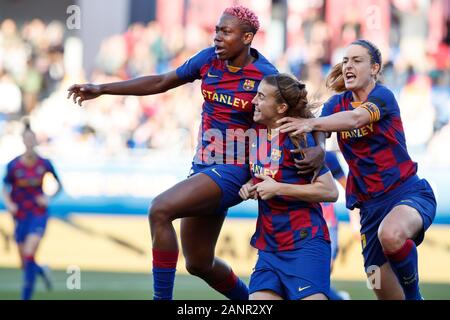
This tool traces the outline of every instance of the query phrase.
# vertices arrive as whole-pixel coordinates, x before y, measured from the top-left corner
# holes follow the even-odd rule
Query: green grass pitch
[[[53,271],[54,289],[48,293],[45,289],[42,280],[38,278],[34,299],[39,300],[113,300],[125,300],[129,299],[136,300],[150,300],[152,296],[152,279],[151,274],[98,272],[86,271],[81,271],[81,289],[67,290],[66,282],[69,275],[64,271]],[[218,300],[224,298],[206,285],[203,281],[192,276],[180,275],[176,277],[174,299],[181,300]],[[14,269],[0,268],[0,300],[19,299],[22,275],[20,270]],[[352,299],[360,300],[375,299],[374,294],[366,288],[365,281],[334,281],[333,284],[336,289],[348,291]],[[450,299],[450,284],[421,283],[421,292],[427,300],[433,300]],[[245,282],[248,283],[248,278],[244,278]]]

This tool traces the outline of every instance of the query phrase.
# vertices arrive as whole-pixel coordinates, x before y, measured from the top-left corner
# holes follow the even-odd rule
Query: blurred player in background
[[[331,245],[331,273],[333,270],[335,260],[336,261],[339,251],[339,237],[338,226],[339,222],[337,216],[334,204],[329,202],[321,203],[323,214],[329,230]],[[325,163],[331,172],[335,180],[342,186],[345,191],[346,187],[346,177],[335,151],[326,151]],[[359,210],[356,209],[349,211],[350,222],[351,228],[354,233],[353,238],[358,239],[360,238],[359,233]],[[337,292],[331,285],[329,296],[330,300],[347,300],[351,298],[348,293],[344,291]]]
[[[69,90],[69,98],[73,93],[73,99],[81,105],[83,101],[95,98],[103,94],[128,95],[147,95],[160,93],[198,79],[202,79],[202,93],[204,98],[199,145],[193,162],[191,176],[155,198],[151,207],[149,217],[153,246],[154,299],[172,299],[175,274],[179,251],[175,231],[171,222],[181,217],[181,241],[187,269],[190,273],[203,279],[213,288],[227,297],[234,300],[248,299],[248,289],[225,262],[215,257],[215,245],[228,209],[242,201],[238,194],[240,187],[249,180],[249,170],[247,164],[236,163],[237,153],[225,154],[227,130],[249,129],[253,123],[253,110],[252,101],[259,83],[264,76],[277,73],[277,69],[256,50],[251,47],[252,40],[259,27],[258,19],[253,12],[243,6],[234,6],[225,10],[218,23],[214,40],[214,46],[199,52],[174,71],[165,74],[148,76],[122,82],[98,85],[91,84],[73,85]],[[208,132],[220,132],[223,143],[211,143]],[[322,155],[318,149],[315,157],[310,157],[319,167]]]
[[[7,209],[13,216],[15,224],[15,239],[17,243],[23,271],[23,279],[22,300],[28,300],[32,298],[35,283],[36,275],[42,276],[47,289],[50,290],[52,286],[48,267],[42,267],[36,263],[35,257],[46,228],[48,217],[47,209],[50,199],[43,191],[43,182],[46,174],[52,174],[58,185],[55,195],[61,190],[61,184],[59,179],[51,162],[47,159],[43,158],[36,152],[37,140],[35,134],[31,129],[29,123],[26,123],[23,135],[23,142],[26,149],[25,153],[17,157],[8,163],[4,183],[3,193],[5,204]]]
[[[330,280],[330,243],[329,234],[319,201],[336,201],[338,197],[338,190],[331,174],[324,165],[314,181],[314,174],[298,175],[295,163],[301,159],[301,155],[291,153],[291,150],[314,145],[314,140],[310,133],[300,142],[285,133],[278,133],[276,121],[286,116],[308,118],[313,116],[308,103],[306,86],[289,74],[279,74],[264,78],[253,101],[255,108],[254,120],[257,124],[257,143],[252,143],[250,163],[252,179],[241,188],[240,195],[243,199],[258,198],[258,219],[255,233],[251,240],[251,245],[258,249],[258,259],[250,281],[250,300],[278,300],[283,299],[296,300],[303,299],[326,300],[329,294]],[[270,157],[271,161],[265,161],[265,157]],[[270,134],[260,134],[264,130]]]
[[[418,300],[422,299],[419,287],[418,259],[416,246],[423,241],[425,231],[431,226],[436,213],[436,201],[432,188],[425,179],[420,179],[417,175],[417,163],[412,161],[407,151],[405,137],[399,107],[393,93],[377,81],[382,67],[382,58],[379,49],[368,40],[357,40],[347,47],[343,61],[334,67],[327,80],[328,87],[339,93],[331,97],[325,104],[320,118],[310,119],[285,118],[280,120],[282,132],[291,132],[299,134],[316,130],[338,133],[339,146],[349,166],[349,174],[346,192],[346,204],[348,209],[360,208],[361,222],[361,239],[366,272],[370,278],[377,270],[381,276],[380,285],[372,287],[379,299],[399,299]]]

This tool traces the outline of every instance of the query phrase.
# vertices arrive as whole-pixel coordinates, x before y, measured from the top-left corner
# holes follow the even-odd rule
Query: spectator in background
[[[1,108],[17,109],[17,87],[22,91],[20,116],[31,110],[30,116],[34,121],[39,134],[46,136],[53,151],[63,155],[67,154],[66,146],[70,144],[75,151],[78,145],[84,151],[90,144],[85,146],[86,139],[80,139],[80,128],[87,126],[94,128],[96,133],[92,138],[96,140],[97,154],[112,156],[137,148],[171,152],[175,150],[185,155],[194,147],[199,118],[179,111],[183,109],[183,104],[199,105],[199,84],[189,84],[166,96],[157,96],[151,103],[150,111],[146,99],[127,99],[118,97],[113,103],[117,106],[127,104],[127,108],[117,108],[112,114],[105,107],[97,108],[96,102],[87,107],[83,115],[74,108],[70,114],[57,113],[63,94],[60,87],[64,74],[64,57],[68,57],[73,52],[64,52],[64,28],[61,22],[45,23],[37,18],[18,26],[12,19],[6,19],[0,23],[0,67],[3,71],[2,90],[14,98],[10,101],[0,101]],[[408,105],[400,104],[408,112],[414,110],[427,110],[433,105],[439,124],[432,115],[417,123],[414,113],[404,119],[405,128],[414,134],[407,140],[409,144],[417,146],[416,150],[423,150],[426,142],[432,139],[433,129],[443,125],[445,110],[434,107],[441,93],[449,89],[449,56],[448,42],[443,34],[426,58],[424,50],[408,49],[411,37],[417,37],[408,26],[418,30],[420,42],[426,42],[422,38],[429,36],[426,13],[430,6],[414,0],[392,2],[392,22],[391,53],[384,69],[386,84],[392,87],[395,94],[401,93]],[[165,72],[180,65],[202,47],[210,45],[208,31],[188,24],[184,30],[177,27],[162,30],[157,21],[146,24],[139,23],[131,25],[126,32],[104,40],[97,61],[97,67],[89,80],[95,82],[126,80],[145,74]],[[339,48],[333,52],[328,51],[331,41],[326,21],[320,8],[310,8],[302,20],[302,26],[297,37],[276,62],[278,69],[296,75],[306,83],[313,100],[323,101],[328,93],[324,85],[324,79],[330,64],[341,56]],[[421,87],[420,99],[412,99],[418,94],[402,88],[411,85],[408,81],[408,62],[404,55],[419,57],[415,73],[422,77],[429,72],[439,72],[440,90],[433,85],[429,94]],[[350,10],[343,18],[342,34],[337,41],[342,43],[341,48],[356,38],[364,26],[361,16]],[[164,135],[177,142],[176,146],[162,143],[155,134],[156,130],[164,130]],[[426,138],[415,134],[423,124],[427,129]],[[172,119],[170,124],[158,124],[163,119]],[[121,116],[127,120],[121,124],[116,121]],[[419,105],[419,100],[426,101],[426,106]],[[109,103],[99,99],[98,103]],[[3,115],[4,121],[10,118]]]

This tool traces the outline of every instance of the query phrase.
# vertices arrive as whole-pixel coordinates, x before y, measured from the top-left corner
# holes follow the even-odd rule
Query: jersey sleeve
[[[50,160],[46,159],[45,162],[46,167],[47,171],[47,172],[51,173],[58,182],[60,181],[59,176],[57,174],[55,169]]]
[[[296,149],[298,149],[297,148],[296,144],[299,144],[300,149],[305,148],[313,147],[317,145],[316,144],[313,136],[311,133],[307,133],[305,137],[303,138],[297,138],[289,137],[289,140],[287,144],[289,150]],[[319,172],[318,176],[320,176],[328,172],[329,172],[329,170],[324,163],[321,168]],[[292,158],[298,160],[302,160],[304,159],[303,154],[299,153],[293,154],[291,153]],[[313,175],[313,173],[312,173],[308,175],[308,179],[312,181]],[[297,142],[295,143],[294,144],[293,139],[297,139]]]
[[[214,57],[214,48],[208,48],[199,52],[184,62],[181,66],[176,69],[176,73],[179,78],[189,82],[192,82],[196,80],[201,78],[200,69],[206,64]]]
[[[324,164],[320,170],[317,176],[318,176],[318,177],[323,175],[324,174],[325,174],[330,171],[328,167]]]
[[[370,123],[376,122],[388,115],[399,113],[399,108],[396,100],[393,94],[390,90],[383,86],[379,85],[370,94],[366,102],[364,102],[360,107],[365,109],[369,112],[370,116]]]
[[[331,115],[335,113],[335,108],[339,101],[337,94],[336,96],[331,97],[329,100],[324,103],[321,113],[320,117],[323,117]]]
[[[335,152],[331,152],[327,151],[325,157],[325,163],[326,165],[330,170],[332,174],[335,179],[340,179],[346,176],[340,164],[336,154]]]
[[[306,144],[304,144],[304,140],[301,144],[302,144],[302,147],[306,147],[307,148],[316,146],[316,143],[313,134],[309,133],[308,133],[306,137]],[[330,171],[324,162],[318,174],[318,176],[320,176]],[[311,173],[311,180],[313,176]]]
[[[3,179],[3,183],[5,184],[12,185],[13,183],[13,176],[12,163],[9,163],[6,168],[6,172],[4,177]]]

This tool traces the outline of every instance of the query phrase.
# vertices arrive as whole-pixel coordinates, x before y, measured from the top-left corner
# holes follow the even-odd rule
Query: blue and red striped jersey
[[[371,122],[362,128],[339,132],[337,136],[340,149],[349,166],[349,172],[346,190],[346,204],[349,209],[360,206],[363,202],[377,197],[396,188],[410,177],[415,175],[417,171],[417,164],[411,160],[406,147],[405,137],[398,104],[392,92],[382,84],[377,84],[368,96],[367,100],[363,102],[353,102],[352,92],[348,91],[335,95],[324,104],[321,116],[326,116],[343,111],[349,111],[361,106],[370,112]]]
[[[256,94],[259,83],[265,76],[278,73],[275,67],[263,56],[256,50],[252,48],[250,53],[256,58],[254,62],[242,68],[228,66],[226,62],[217,58],[214,47],[210,47],[201,51],[192,57],[176,70],[178,77],[191,82],[197,79],[202,79],[201,89],[204,100],[202,111],[202,116],[199,133],[199,139],[194,162],[202,164],[217,164],[221,163],[238,164],[247,163],[244,152],[248,150],[245,141],[244,132],[253,125],[253,114],[254,108],[251,101]],[[227,146],[227,140],[232,141],[237,140],[242,144],[240,150],[234,143]]]
[[[39,205],[36,200],[38,196],[43,195],[43,179],[46,173],[51,173],[58,180],[59,180],[54,168],[50,161],[44,158],[38,157],[34,164],[30,165],[23,163],[20,156],[14,159],[7,164],[6,174],[4,178],[4,183],[11,186],[11,200],[19,207],[15,217],[19,219],[25,218],[26,214],[32,214],[38,216],[47,214],[47,208]]]
[[[276,196],[268,200],[258,199],[258,216],[256,230],[251,239],[251,245],[258,249],[266,251],[281,251],[298,249],[302,246],[302,242],[313,237],[322,236],[329,242],[329,234],[327,226],[322,214],[321,204],[317,203],[312,203],[285,196]],[[261,181],[254,176],[260,174],[272,177],[276,182],[302,185],[311,183],[312,175],[298,175],[298,170],[295,166],[294,157],[300,160],[301,156],[297,154],[292,154],[289,150],[297,149],[288,134],[280,133],[272,138],[260,133],[267,128],[259,125],[255,128],[258,132],[256,142],[252,142],[250,151],[250,166],[254,185]],[[315,146],[313,135],[308,134],[307,139],[307,146]],[[330,170],[324,166],[318,175],[322,175]],[[305,147],[305,143],[300,146]]]

